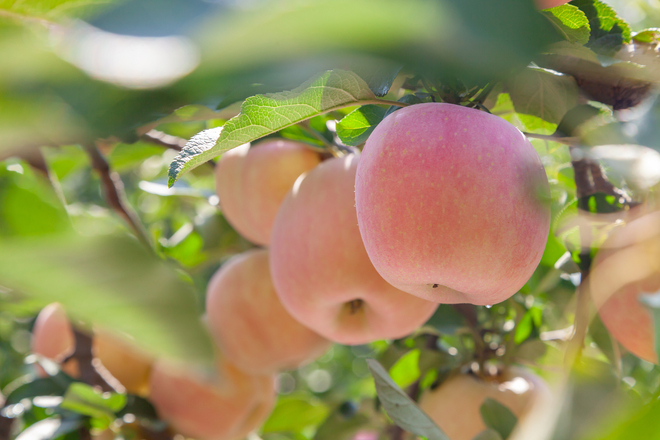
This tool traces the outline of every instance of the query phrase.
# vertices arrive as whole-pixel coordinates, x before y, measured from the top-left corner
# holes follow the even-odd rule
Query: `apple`
[[[376,128],[367,140],[357,171],[355,194],[358,223],[364,245],[375,268],[384,279],[397,288],[422,298],[441,303],[470,303],[478,305],[491,305],[509,298],[523,286],[537,267],[544,250],[550,226],[550,210],[544,200],[549,194],[547,177],[536,151],[521,132],[505,120],[485,112],[451,104],[427,103],[406,107],[387,116]]]
[[[272,225],[280,205],[286,194],[300,175],[312,169],[320,163],[320,156],[302,143],[279,139],[263,141],[252,146],[245,144],[224,153],[217,164],[215,173],[216,189],[223,214],[229,223],[243,236],[256,244],[265,245],[269,244]]]
[[[93,341],[93,352],[95,357],[99,359],[101,363],[120,384],[125,388],[128,393],[139,395],[145,397],[148,395],[149,376],[152,364],[152,359],[144,353],[138,350],[127,341],[123,341],[117,336],[105,331],[97,331],[94,336]]]
[[[207,376],[191,368],[173,364],[160,360],[154,364],[150,384],[150,399],[162,419],[168,421],[175,430],[184,435],[200,440],[239,440],[258,427],[265,421],[272,410],[275,402],[275,375],[250,375],[241,371],[224,360],[217,360],[217,374]]]
[[[359,233],[354,202],[354,185],[359,156],[353,154],[328,160],[297,180],[283,202],[274,223],[271,238],[270,263],[273,284],[282,303],[292,316],[305,325],[330,340],[347,345],[362,344],[381,339],[400,338],[412,332],[425,322],[437,308],[436,304],[411,296],[391,286],[380,277],[369,260]]]
[[[37,354],[54,361],[61,364],[65,359],[73,353],[75,346],[75,337],[70,323],[65,311],[61,305],[57,303],[52,303],[43,308],[38,315],[33,326],[31,340],[31,349],[32,353]],[[73,377],[79,377],[79,368],[74,359],[62,366],[63,371]],[[42,377],[46,376],[46,372],[37,366],[37,373]]]
[[[658,364],[658,358],[654,349],[655,334],[653,318],[649,309],[640,302],[640,295],[657,293],[660,289],[660,212],[655,212],[637,218],[614,230],[601,247],[592,264],[587,284],[601,320],[614,338],[633,354],[649,362]]]
[[[537,6],[540,9],[547,9],[562,5],[567,3],[571,0],[536,0]]]
[[[331,343],[298,322],[285,310],[276,294],[271,278],[269,266],[269,252],[265,250],[253,250],[236,256],[222,266],[214,275],[208,284],[206,298],[206,309],[209,326],[213,337],[226,358],[244,371],[254,374],[273,372],[284,369],[293,369],[320,356],[330,347]]]
[[[92,345],[93,354],[113,377],[130,393],[145,396],[148,392],[148,378],[152,361],[150,357],[123,341],[117,336],[106,331],[98,330],[93,338]],[[62,306],[56,302],[45,307],[39,314],[35,322],[32,334],[31,348],[33,353],[41,355],[60,363],[67,357],[73,353],[76,344],[73,329]],[[62,370],[73,377],[79,377],[80,373],[76,360],[72,359],[62,366]],[[39,368],[38,372],[42,377],[46,374]]]
[[[549,399],[551,395],[549,389],[543,380],[529,371],[513,367],[505,369],[499,376],[484,378],[479,378],[471,374],[458,374],[447,379],[435,389],[424,392],[420,399],[419,406],[447,435],[452,440],[471,440],[478,434],[486,428],[481,415],[480,409],[486,398],[494,399],[508,408],[519,420],[523,419],[539,399]]]

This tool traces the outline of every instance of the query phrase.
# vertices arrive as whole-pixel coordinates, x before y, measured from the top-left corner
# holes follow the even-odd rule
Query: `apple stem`
[[[348,304],[350,311],[351,314],[356,314],[363,306],[364,301],[360,299],[351,300]]]

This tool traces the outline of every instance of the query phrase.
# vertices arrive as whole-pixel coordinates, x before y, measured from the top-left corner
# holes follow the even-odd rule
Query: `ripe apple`
[[[624,347],[635,355],[652,363],[659,363],[654,347],[655,335],[652,313],[639,301],[640,295],[660,292],[660,212],[654,212],[633,220],[615,230],[602,245],[593,262],[588,280],[588,287],[602,321],[613,337],[621,343]]]
[[[369,260],[359,233],[354,202],[354,182],[359,157],[354,154],[326,161],[298,180],[285,199],[275,220],[271,237],[270,267],[276,291],[285,308],[300,322],[329,339],[342,344],[353,345],[362,344],[377,340],[403,337],[418,328],[433,314],[438,305],[407,294],[391,286],[380,277]]]
[[[547,177],[537,153],[523,134],[507,121],[488,113],[452,104],[426,103],[407,107],[392,113],[379,124],[367,140],[357,171],[355,194],[359,227],[366,249],[375,268],[384,279],[397,288],[425,299],[442,303],[471,303],[479,305],[491,305],[507,299],[521,288],[533,273],[542,256],[549,231],[550,210],[543,200],[549,193]]]
[[[257,428],[265,421],[274,407],[275,397],[275,375],[258,376],[246,374],[222,359],[217,364],[217,375],[206,376],[192,369],[157,361],[154,365],[151,377],[151,390],[150,399],[162,419],[168,421],[174,429],[184,435],[201,440],[242,440],[248,433]]]
[[[276,294],[271,278],[269,266],[269,253],[266,249],[246,252],[235,257],[223,265],[211,279],[207,288],[206,301],[207,316],[211,332],[222,352],[228,360],[246,372],[254,374],[262,374],[283,369],[293,369],[308,361],[317,358],[329,348],[331,343],[298,322],[285,310]]]
[[[509,368],[496,377],[482,379],[470,374],[459,374],[448,379],[435,389],[426,391],[420,399],[419,406],[447,435],[452,440],[472,440],[477,434],[486,429],[480,411],[481,406],[487,397],[493,399],[504,405],[520,419],[524,418],[533,405],[540,399],[550,399],[550,392],[544,381],[529,371],[517,368]]]
[[[118,380],[128,393],[134,394],[146,397],[149,391],[149,376],[151,371],[152,359],[128,343],[123,341],[116,336],[105,331],[97,331],[94,336],[93,341],[93,350],[94,356],[98,358],[103,366],[107,369],[114,378]]]
[[[536,0],[537,5],[539,9],[547,9],[562,5],[567,3],[571,0]]]
[[[32,353],[37,354],[54,361],[60,363],[73,353],[75,345],[75,339],[72,328],[65,311],[59,303],[52,303],[42,309],[36,319],[32,330],[31,343],[31,349]],[[77,364],[73,359],[62,366],[63,371],[73,377],[79,377],[79,369]],[[41,377],[46,376],[46,374],[39,366],[36,371]]]
[[[320,163],[320,156],[301,143],[287,140],[266,140],[251,147],[248,143],[235,148],[223,154],[216,167],[216,190],[224,216],[231,225],[243,236],[256,244],[265,245],[269,244],[272,225],[280,205],[286,194],[300,175],[312,169]]]

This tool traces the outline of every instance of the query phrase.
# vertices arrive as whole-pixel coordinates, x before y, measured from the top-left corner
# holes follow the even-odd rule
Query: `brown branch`
[[[579,200],[598,193],[602,193],[624,199],[626,203],[631,202],[631,198],[623,191],[617,188],[603,176],[601,165],[587,158],[575,158],[578,154],[574,148],[571,152],[574,157],[572,163],[574,170],[576,186],[576,194]],[[585,211],[589,211],[587,204],[579,207]]]
[[[117,391],[103,378],[94,365],[94,358],[92,350],[92,337],[74,328],[75,344],[75,348],[73,353],[63,360],[62,365],[70,360],[75,359],[78,364],[80,372],[80,378],[83,382],[95,387],[99,387],[104,391]]]
[[[11,436],[13,430],[14,418],[5,417],[0,414],[0,440],[10,440]],[[2,402],[0,406],[4,406],[4,398]]]
[[[185,139],[175,136],[169,135],[163,132],[153,129],[140,136],[142,140],[169,148],[177,151],[181,151],[185,146],[187,142]]]
[[[130,206],[126,200],[123,184],[118,174],[112,171],[108,163],[96,146],[86,145],[85,147],[91,159],[92,166],[98,173],[100,177],[104,197],[108,206],[123,218],[133,230],[138,239],[149,249],[153,248],[150,240],[136,213]]]

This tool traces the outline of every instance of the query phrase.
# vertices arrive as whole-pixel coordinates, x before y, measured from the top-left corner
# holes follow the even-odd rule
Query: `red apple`
[[[274,285],[284,307],[300,322],[330,340],[347,345],[362,344],[376,340],[403,337],[418,328],[433,314],[438,305],[407,294],[391,286],[380,277],[369,260],[359,233],[354,202],[354,183],[359,156],[349,155],[326,161],[298,180],[283,202],[274,224],[271,239],[270,265]]]
[[[495,304],[509,298],[523,286],[535,270],[542,256],[549,231],[550,211],[543,199],[549,194],[547,177],[536,151],[521,132],[505,120],[485,112],[450,104],[428,103],[406,107],[391,114],[378,125],[367,141],[358,167],[355,193],[359,228],[371,261],[382,277],[395,287],[425,299],[442,303],[471,303],[479,305]]]
[[[571,0],[536,0],[537,5],[539,9],[547,9],[562,5],[567,3]]]
[[[271,278],[269,266],[269,252],[265,250],[255,250],[238,255],[223,265],[211,279],[207,288],[206,301],[206,311],[211,332],[223,354],[231,362],[244,371],[255,374],[272,372],[283,369],[293,369],[320,356],[330,347],[331,343],[298,322],[285,310],[276,294]]]
[[[265,245],[269,243],[272,224],[282,201],[298,177],[320,163],[320,156],[302,143],[286,140],[267,140],[251,146],[247,144],[234,148],[223,154],[216,167],[216,189],[225,218],[239,233],[249,240],[257,244]]]
[[[184,435],[200,440],[240,440],[263,423],[273,409],[275,400],[275,375],[254,376],[245,373],[223,360],[217,362],[217,374],[207,376],[189,367],[177,366],[161,361],[155,363],[151,377],[151,390],[150,399],[162,419],[168,421],[175,430]]]

